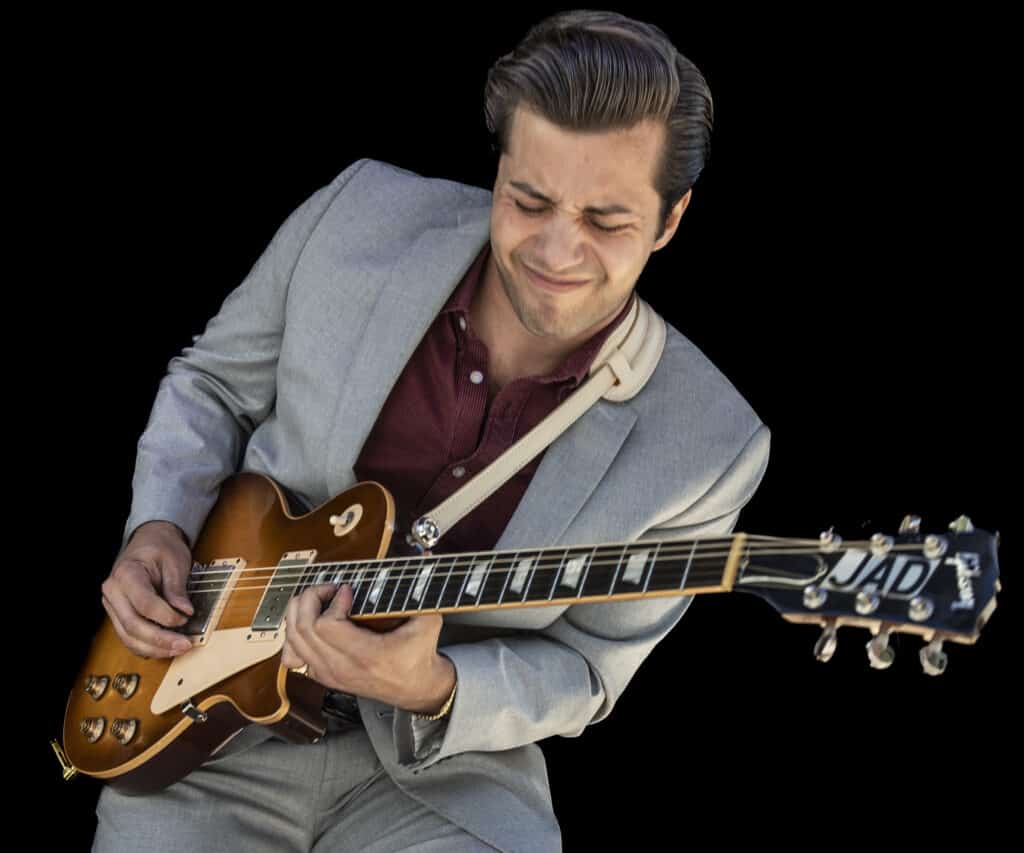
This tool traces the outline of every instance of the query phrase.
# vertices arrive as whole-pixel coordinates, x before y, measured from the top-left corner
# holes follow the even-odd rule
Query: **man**
[[[359,159],[292,213],[241,286],[231,293],[194,346],[172,361],[141,439],[123,548],[103,588],[103,604],[122,641],[137,654],[171,656],[190,605],[185,590],[191,548],[223,480],[237,469],[263,471],[313,508],[358,480],[377,479],[391,489],[403,514],[396,536],[506,449],[582,383],[601,345],[626,317],[646,260],[671,240],[687,207],[708,144],[692,142],[710,127],[710,98],[696,69],[676,54],[676,78],[666,77],[672,121],[661,116],[657,99],[628,99],[648,78],[614,65],[599,71],[638,112],[624,120],[592,100],[588,112],[571,99],[586,87],[561,93],[581,122],[575,128],[539,78],[567,67],[587,82],[576,50],[600,51],[600,39],[613,39],[663,72],[669,45],[661,31],[607,11],[556,15],[533,29],[517,53],[498,62],[488,82],[488,121],[501,146],[493,191],[420,176],[375,160]],[[317,745],[286,744],[260,725],[250,726],[204,766],[159,794],[131,798],[104,787],[94,849],[557,850],[561,839],[538,739],[575,735],[607,716],[643,660],[685,613],[689,596],[414,617],[390,634],[378,635],[346,619],[353,590],[324,584],[291,600],[282,662],[334,690],[335,710],[359,708]],[[444,536],[434,552],[722,535],[731,531],[768,465],[769,430],[720,372],[671,326],[660,363],[642,390],[626,403],[599,401],[546,450]]]

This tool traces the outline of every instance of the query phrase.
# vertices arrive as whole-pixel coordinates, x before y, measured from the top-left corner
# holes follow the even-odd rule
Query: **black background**
[[[1000,131],[998,21],[927,18],[696,18],[635,6],[620,11],[659,24],[706,76],[717,107],[711,158],[673,241],[649,259],[638,292],[719,366],[773,431],[770,467],[736,529],[753,533],[814,538],[829,526],[846,539],[895,532],[906,513],[921,515],[925,532],[941,532],[961,512],[1003,539],[1001,605],[975,646],[948,643],[949,671],[938,679],[921,674],[917,636],[895,636],[896,663],[885,672],[870,669],[864,652],[867,630],[843,628],[833,661],[819,664],[811,653],[819,629],[789,624],[757,597],[703,595],[645,662],[610,718],[578,737],[542,741],[566,851],[621,843],[676,846],[708,833],[725,840],[833,843],[838,837],[878,842],[881,828],[920,842],[967,824],[984,834],[1001,817],[999,765],[1016,748],[1009,647],[1016,592],[1005,551],[1016,546],[1005,482],[1012,474],[1010,406],[1019,383],[1012,365],[1010,275],[994,254],[1010,232],[999,211],[1000,177],[990,177]],[[21,209],[30,239],[10,250],[28,264],[18,288],[32,314],[11,313],[24,358],[10,384],[9,412],[22,428],[15,533],[27,522],[47,566],[34,566],[27,649],[43,649],[45,700],[34,705],[29,790],[52,808],[73,849],[89,849],[99,784],[84,776],[64,785],[47,741],[59,737],[65,700],[103,614],[98,586],[110,571],[130,505],[135,450],[167,362],[199,334],[293,208],[361,156],[491,189],[494,176],[481,104],[487,68],[554,6],[492,11],[364,14],[339,21],[264,19],[258,36],[189,22],[131,23],[128,37],[99,20],[67,22],[56,35],[41,23],[19,133],[35,166],[11,161],[9,172],[30,183],[32,202]],[[20,655],[20,664],[39,678],[38,655]],[[15,739],[31,694],[20,693]]]

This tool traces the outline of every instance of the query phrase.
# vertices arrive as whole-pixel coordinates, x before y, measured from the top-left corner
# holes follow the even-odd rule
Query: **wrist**
[[[410,708],[414,715],[421,719],[438,719],[449,714],[457,687],[457,673],[453,662],[445,655],[438,653],[436,663],[437,667],[435,676],[431,680],[431,689],[421,702]]]

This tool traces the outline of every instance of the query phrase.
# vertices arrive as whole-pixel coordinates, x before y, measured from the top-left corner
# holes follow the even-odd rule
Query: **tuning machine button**
[[[921,518],[919,516],[911,515],[904,516],[904,518],[900,526],[899,531],[900,534],[905,534],[909,533],[915,535],[920,533]]]
[[[889,640],[891,629],[880,630],[866,645],[867,653],[871,667],[877,669],[887,669],[894,662],[895,652],[889,645]]]
[[[941,649],[943,640],[939,639],[935,639],[920,650],[919,656],[924,674],[935,675],[940,675],[945,671],[948,661],[947,655]]]
[[[803,595],[803,604],[809,609],[817,609],[821,608],[827,599],[828,595],[827,591],[815,585],[810,585],[804,588]]]
[[[821,543],[820,547],[823,552],[829,553],[834,552],[839,550],[842,544],[842,539],[838,535],[834,533],[834,527],[830,527],[829,530],[821,533],[819,538]]]
[[[965,515],[961,515],[950,524],[949,528],[952,532],[959,533],[970,533],[974,531],[973,525],[970,519]]]
[[[817,660],[823,662],[827,662],[832,658],[837,646],[837,629],[835,619],[827,621],[820,637],[816,643],[814,649],[814,653]]]

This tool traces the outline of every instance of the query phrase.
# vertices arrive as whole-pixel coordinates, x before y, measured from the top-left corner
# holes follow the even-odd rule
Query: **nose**
[[[536,260],[534,265],[537,270],[557,278],[583,278],[581,271],[585,263],[583,228],[568,216],[557,213],[547,218],[538,235],[534,252]]]

